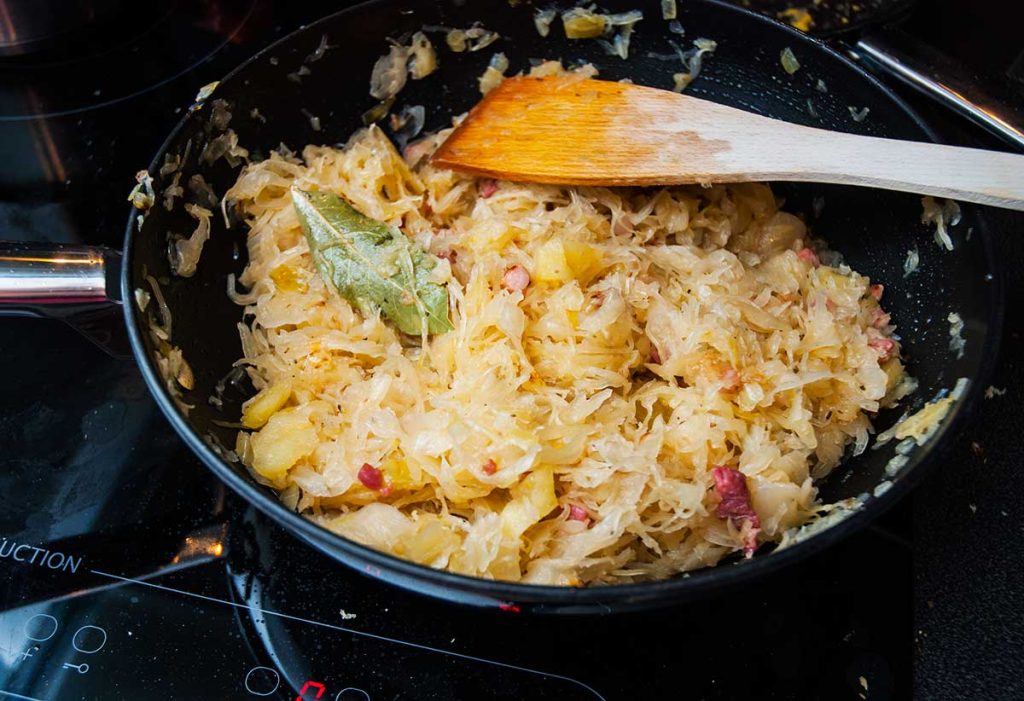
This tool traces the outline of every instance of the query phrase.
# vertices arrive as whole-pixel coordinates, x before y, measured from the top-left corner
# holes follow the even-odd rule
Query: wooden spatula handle
[[[519,77],[508,79],[488,94],[433,156],[433,163],[465,172],[505,179],[557,184],[620,186],[753,181],[806,181],[873,186],[1024,210],[1024,155],[853,135],[783,122],[692,97],[641,86],[594,80]]]
[[[749,135],[743,140],[744,146],[721,156],[728,161],[729,176],[744,180],[769,180],[836,183],[884,188],[1014,209],[1024,210],[1024,156],[1014,154],[951,146],[868,137],[788,125],[786,129],[775,128],[760,135]]]

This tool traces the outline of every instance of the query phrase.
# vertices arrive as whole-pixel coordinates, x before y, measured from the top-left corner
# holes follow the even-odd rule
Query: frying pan
[[[953,60],[935,48],[899,28],[900,20],[906,16],[917,0],[820,0],[796,2],[789,0],[749,0],[744,4],[771,16],[786,17],[797,8],[812,19],[807,31],[818,37],[829,40],[830,44],[876,74],[902,83],[979,126],[1018,150],[1024,150],[1024,105],[1006,84],[974,73],[962,63]]]
[[[320,527],[285,507],[272,491],[258,484],[222,446],[233,446],[241,402],[254,391],[224,392],[222,408],[208,402],[242,352],[236,327],[243,311],[226,296],[227,275],[241,273],[246,263],[244,225],[227,228],[217,216],[194,278],[177,278],[170,272],[167,253],[170,236],[190,233],[195,226],[179,202],[168,212],[159,201],[170,178],[158,174],[167,154],[186,154],[183,180],[200,173],[220,197],[232,183],[240,170],[221,159],[210,165],[199,160],[205,144],[220,134],[208,104],[195,107],[179,124],[150,165],[158,198],[139,228],[134,211],[127,228],[122,264],[113,251],[5,247],[0,274],[0,297],[8,309],[38,309],[45,303],[120,298],[134,355],[156,401],[183,439],[218,477],[300,539],[339,561],[387,582],[451,601],[512,611],[599,612],[666,605],[741,585],[804,557],[861,528],[906,494],[938,460],[983,387],[998,344],[1002,297],[983,207],[964,206],[962,222],[952,229],[955,252],[941,250],[920,222],[921,199],[906,194],[814,184],[776,186],[788,210],[798,212],[857,270],[886,285],[886,301],[903,341],[908,368],[921,388],[901,408],[880,413],[875,424],[881,430],[965,377],[969,385],[934,438],[911,454],[904,468],[887,475],[892,443],[850,459],[819,486],[823,501],[856,500],[860,508],[791,546],[658,582],[585,588],[546,587],[478,579],[434,570],[358,545]],[[646,18],[636,27],[629,61],[607,55],[597,42],[564,40],[557,25],[546,39],[533,28],[532,7],[501,2],[481,3],[374,0],[318,21],[264,49],[218,84],[212,98],[225,100],[232,114],[230,126],[256,159],[283,143],[296,150],[308,143],[342,144],[362,124],[361,115],[376,103],[367,93],[372,64],[388,49],[388,41],[427,26],[467,27],[476,21],[501,33],[501,40],[481,52],[452,54],[439,34],[432,35],[440,57],[440,70],[422,81],[410,81],[394,106],[424,104],[427,131],[444,127],[480,99],[476,80],[495,51],[506,52],[514,74],[539,57],[594,62],[604,78],[668,87],[680,65],[661,59],[673,37],[656,7],[645,8]],[[766,18],[711,0],[679,2],[680,20],[691,38],[714,37],[719,47],[689,91],[694,95],[785,120],[860,134],[933,141],[934,132],[889,89],[820,42]],[[181,349],[194,374],[194,387],[181,393],[187,412],[172,397],[155,360],[158,351],[148,330],[156,304],[143,311],[133,301],[135,289],[147,289],[147,275],[159,281],[173,320],[172,343]],[[961,358],[950,352],[947,317],[954,311],[965,321],[966,348]],[[779,65],[779,52],[789,45],[804,67],[791,77]],[[909,249],[919,250],[920,271],[905,277],[903,267]],[[854,121],[850,108],[870,107],[868,119]],[[627,3],[608,1],[608,11],[630,10]],[[804,109],[809,95],[815,98],[817,118]],[[331,48],[311,62],[324,36]],[[827,94],[814,90],[819,77],[829,85]]]

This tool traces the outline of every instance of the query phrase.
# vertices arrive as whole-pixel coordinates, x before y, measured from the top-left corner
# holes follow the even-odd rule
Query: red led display
[[[319,682],[311,681],[306,681],[301,688],[299,694],[295,699],[295,701],[308,701],[308,699],[320,699],[323,695],[325,691],[325,686]],[[316,690],[315,696],[307,696],[306,691]]]

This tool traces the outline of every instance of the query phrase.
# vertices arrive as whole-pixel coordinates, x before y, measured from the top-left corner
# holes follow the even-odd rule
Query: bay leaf
[[[292,187],[292,198],[316,266],[321,276],[365,316],[372,316],[379,312],[402,332],[418,336],[425,330],[432,334],[450,331],[453,327],[448,317],[448,292],[446,287],[431,281],[431,272],[439,262],[437,258],[422,249],[396,228],[362,214],[344,199],[330,192],[310,192]]]

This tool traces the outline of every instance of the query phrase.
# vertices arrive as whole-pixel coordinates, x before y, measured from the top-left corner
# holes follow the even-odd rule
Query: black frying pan
[[[8,244],[3,257],[0,292],[8,308],[55,301],[70,290],[80,303],[106,295],[121,298],[133,350],[154,397],[180,435],[217,476],[298,537],[343,563],[399,586],[458,602],[517,610],[584,612],[666,605],[743,583],[815,552],[865,525],[907,493],[939,456],[984,386],[997,344],[1001,315],[1001,296],[983,208],[965,206],[963,222],[953,229],[956,252],[941,251],[920,221],[921,199],[912,195],[836,186],[779,185],[775,191],[858,270],[885,284],[887,304],[902,337],[909,370],[921,383],[909,406],[915,409],[963,376],[971,385],[932,442],[912,453],[909,463],[894,476],[884,472],[893,452],[891,444],[850,460],[819,486],[826,503],[854,497],[864,502],[851,516],[787,549],[763,552],[752,559],[654,583],[576,589],[522,585],[460,576],[413,564],[345,540],[285,508],[273,492],[257,484],[242,465],[222,458],[224,446],[234,445],[235,430],[221,424],[236,421],[247,392],[227,393],[222,409],[206,401],[241,353],[237,329],[242,310],[225,296],[226,275],[243,271],[246,234],[240,225],[227,231],[218,216],[194,278],[178,279],[168,270],[168,236],[191,231],[194,225],[179,203],[169,212],[157,204],[137,231],[134,212],[126,235],[123,269],[110,252],[34,249],[26,255]],[[667,88],[679,66],[647,55],[666,53],[671,35],[653,2],[634,34],[631,60],[609,57],[594,41],[565,41],[557,24],[545,40],[534,30],[531,7],[498,1],[475,3],[376,0],[313,23],[253,57],[221,82],[213,97],[228,101],[239,141],[255,155],[265,155],[282,142],[297,150],[307,143],[341,143],[362,124],[360,116],[376,102],[367,93],[370,68],[387,47],[387,40],[432,24],[463,28],[478,20],[504,37],[481,53],[451,54],[438,34],[440,71],[405,88],[395,106],[422,104],[427,108],[427,131],[441,128],[478,101],[477,79],[495,50],[507,53],[514,72],[527,68],[530,57],[592,61],[604,76]],[[718,49],[689,93],[788,121],[871,135],[921,140],[934,139],[929,127],[886,87],[817,41],[770,20],[711,0],[687,0],[678,4],[688,40],[702,36],[717,39]],[[195,408],[184,414],[174,403],[156,366],[147,317],[132,301],[135,289],[146,289],[146,274],[158,277],[173,317],[173,343],[182,349],[194,372],[194,387],[182,395]],[[197,161],[203,145],[218,135],[208,104],[184,117],[151,165],[158,196],[166,184],[158,174],[166,153],[181,154],[191,142],[185,175],[201,174],[221,196],[239,172],[221,159],[211,168]],[[954,310],[965,320],[966,351],[961,359],[950,354],[947,316]],[[779,65],[779,52],[789,45],[804,67],[791,77]],[[331,47],[297,82],[293,76],[326,36]],[[909,248],[920,249],[920,272],[904,278],[903,263]],[[856,122],[848,107],[870,107],[868,119]],[[893,425],[897,410],[879,415],[879,430]],[[811,209],[815,197],[826,198],[819,217]],[[815,100],[817,119],[805,110],[808,96]],[[608,10],[630,10],[628,3],[608,2]],[[120,271],[119,292],[105,277]],[[819,77],[828,83],[827,94],[814,90]],[[323,130],[316,131],[308,115],[318,116]],[[37,275],[62,270],[63,279]]]
[[[961,62],[953,60],[937,49],[899,28],[901,21],[907,17],[918,0],[743,0],[744,5],[768,15],[790,21],[815,36],[829,40],[831,45],[877,75],[906,85],[979,126],[1017,150],[1024,150],[1024,104],[1008,84],[976,73]],[[969,17],[958,12],[955,17],[943,16],[943,8],[932,6],[940,22],[970,24]],[[982,32],[984,28],[970,27],[969,31]]]

